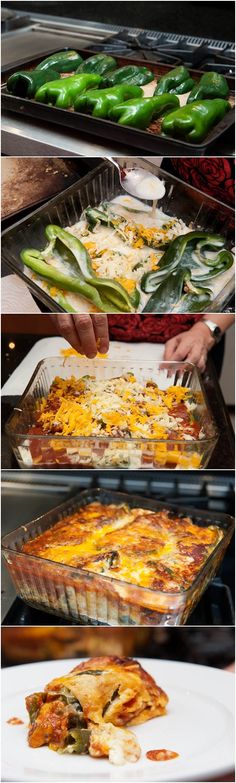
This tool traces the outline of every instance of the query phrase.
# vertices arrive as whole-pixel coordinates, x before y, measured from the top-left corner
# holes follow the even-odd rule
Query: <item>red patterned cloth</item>
[[[175,174],[189,184],[207,194],[234,207],[235,191],[235,166],[233,158],[214,158],[200,157],[198,158],[171,158],[171,163]]]
[[[162,343],[182,332],[191,328],[195,322],[201,319],[203,315],[140,315],[125,315],[109,315],[108,317],[110,338],[115,340],[131,342],[132,341]]]

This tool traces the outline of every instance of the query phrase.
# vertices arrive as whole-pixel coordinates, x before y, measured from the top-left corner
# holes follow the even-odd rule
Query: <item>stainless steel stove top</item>
[[[19,12],[14,14],[10,11],[10,19],[6,15],[7,9],[3,9],[3,28],[2,57],[4,65],[12,62],[12,53],[11,38],[14,43],[14,57],[17,61],[18,56],[25,55],[25,46],[27,42],[27,54],[48,51],[51,45],[56,47],[70,45],[86,48],[88,45],[98,51],[111,51],[120,55],[135,56],[156,61],[164,61],[171,64],[178,62],[197,68],[208,70],[214,66],[217,70],[232,75],[234,67],[235,44],[230,42],[149,30],[97,23],[81,20],[69,20],[65,18],[37,14],[28,16]],[[4,36],[4,26],[6,31]]]

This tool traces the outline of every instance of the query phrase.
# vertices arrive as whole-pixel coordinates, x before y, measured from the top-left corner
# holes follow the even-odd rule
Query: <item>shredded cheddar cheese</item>
[[[125,375],[101,381],[96,380],[91,376],[85,376],[79,379],[73,377],[66,379],[56,377],[51,386],[48,396],[39,400],[37,418],[37,424],[41,425],[43,433],[47,433],[88,437],[92,436],[132,438],[163,440],[198,439],[200,432],[200,428],[193,414],[196,404],[189,389],[181,386],[172,386],[162,391],[153,381],[139,382],[131,372]],[[71,349],[66,349],[62,355],[71,355]]]
[[[84,356],[84,354],[82,354],[71,347],[72,348],[62,349],[60,350],[60,354],[65,357],[76,356]],[[96,355],[96,358],[105,358],[107,357],[107,353],[101,353],[98,351]]]

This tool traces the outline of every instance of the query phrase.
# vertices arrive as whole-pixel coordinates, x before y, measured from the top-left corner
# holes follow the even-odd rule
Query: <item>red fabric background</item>
[[[108,315],[110,339],[124,341],[144,341],[158,343],[164,343],[169,339],[190,328],[194,323],[202,318],[202,315],[142,315]]]
[[[201,157],[199,158],[172,158],[171,162],[174,169],[174,173],[189,184],[209,195],[226,203],[234,208],[235,190],[235,164],[233,158],[214,158]]]

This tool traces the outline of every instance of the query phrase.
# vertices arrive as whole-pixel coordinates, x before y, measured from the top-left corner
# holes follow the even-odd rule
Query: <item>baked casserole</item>
[[[184,623],[219,566],[233,531],[233,519],[227,515],[166,505],[158,501],[127,494],[98,489],[84,491],[38,518],[18,528],[3,538],[3,554],[18,594],[29,604],[83,625],[137,625],[141,626],[174,625]]]
[[[50,749],[63,753],[87,753],[95,757],[108,757],[112,764],[122,764],[126,761],[137,762],[142,752],[134,733],[123,727],[136,725],[165,713],[168,700],[167,695],[137,661],[127,658],[120,658],[113,656],[89,658],[76,667],[68,674],[53,680],[46,686],[44,692],[34,693],[26,698],[26,705],[30,718],[28,738],[30,747],[37,748],[47,744]]]

